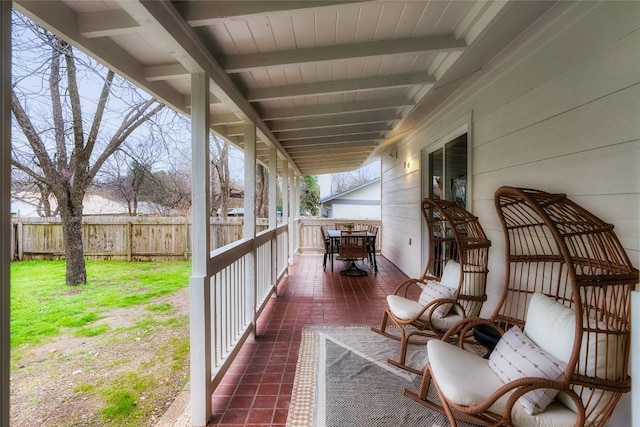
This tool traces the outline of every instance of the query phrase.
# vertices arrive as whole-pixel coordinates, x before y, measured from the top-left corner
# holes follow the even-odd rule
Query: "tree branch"
[[[62,111],[62,106],[60,92],[60,60],[61,52],[60,50],[62,41],[58,39],[52,43],[52,53],[49,77],[49,88],[52,105],[53,127],[54,125],[56,147],[57,151],[56,167],[57,171],[61,173],[67,169],[67,158],[66,141],[64,129],[64,121]]]
[[[52,182],[52,186],[61,186],[62,179],[56,170],[38,133],[22,106],[14,90],[12,90],[12,111],[17,122],[21,128],[39,163],[39,167],[42,169],[44,176],[50,178]],[[16,162],[25,173],[29,170],[26,165],[22,165]]]

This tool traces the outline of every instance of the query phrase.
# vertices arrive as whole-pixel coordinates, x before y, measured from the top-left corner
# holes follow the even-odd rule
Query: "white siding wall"
[[[410,276],[420,275],[423,265],[420,248],[422,220],[420,213],[420,150],[434,143],[472,118],[469,133],[473,146],[472,211],[478,215],[491,241],[489,287],[490,299],[482,311],[487,315],[494,306],[496,289],[503,277],[503,235],[495,210],[493,199],[496,189],[503,185],[519,186],[563,193],[614,226],[619,237],[637,268],[640,251],[640,2],[571,3],[561,2],[479,74],[443,108],[427,120],[417,132],[399,143],[397,159],[388,155],[383,157],[383,254]],[[629,398],[626,394],[610,426],[630,425]],[[405,171],[403,165],[406,159],[411,159],[411,170]]]

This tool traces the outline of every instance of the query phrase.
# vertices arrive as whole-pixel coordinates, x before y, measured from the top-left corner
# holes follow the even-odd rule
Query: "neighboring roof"
[[[320,199],[319,203],[324,203],[341,197],[350,193],[352,193],[369,186],[381,182],[381,176],[370,181],[361,184],[339,193],[332,194]]]

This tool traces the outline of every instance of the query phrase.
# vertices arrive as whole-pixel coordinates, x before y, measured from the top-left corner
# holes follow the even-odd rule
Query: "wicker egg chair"
[[[407,348],[410,339],[416,336],[429,338],[442,337],[448,328],[467,316],[478,316],[483,303],[486,299],[486,282],[488,258],[488,251],[491,243],[487,238],[477,218],[461,206],[451,201],[427,198],[422,201],[422,213],[427,225],[429,241],[429,255],[426,267],[422,277],[407,280],[398,286],[392,295],[387,297],[389,307],[384,312],[380,328],[371,328],[376,332],[401,342],[398,360],[389,359],[389,363],[418,374],[422,374],[422,369],[415,369],[405,364]],[[387,328],[389,320],[398,327],[399,335],[390,333]],[[411,342],[425,344],[427,340],[419,339]]]
[[[448,332],[464,334],[479,324],[494,327],[503,335],[489,360],[444,341],[430,341],[427,346],[429,359],[418,394],[405,389],[405,394],[426,406],[446,414],[453,427],[458,419],[485,426],[522,426],[537,425],[560,426],[605,426],[622,394],[629,391],[631,386],[628,372],[630,349],[630,308],[631,294],[639,280],[638,270],[632,266],[611,225],[604,222],[562,194],[552,194],[537,190],[503,187],[496,192],[495,202],[505,235],[506,271],[504,291],[494,313],[487,319],[466,318]],[[522,363],[529,363],[536,358],[534,370],[522,368]],[[429,394],[430,385],[437,395]],[[545,362],[538,362],[538,357],[545,357]]]

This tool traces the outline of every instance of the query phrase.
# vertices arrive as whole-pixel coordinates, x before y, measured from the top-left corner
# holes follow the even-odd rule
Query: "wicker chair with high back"
[[[630,307],[631,293],[638,282],[638,270],[633,267],[611,226],[570,200],[563,194],[552,194],[537,190],[502,187],[496,193],[495,202],[505,235],[506,270],[504,290],[493,314],[488,319],[466,318],[447,333],[463,334],[480,323],[497,329],[502,336],[489,358],[485,358],[444,341],[432,340],[427,345],[429,360],[418,393],[405,390],[405,395],[446,415],[454,427],[457,419],[485,426],[605,426],[622,394],[630,390],[628,371],[630,346]],[[438,399],[428,393],[430,388],[435,389]]]
[[[487,238],[477,218],[461,206],[453,202],[437,199],[425,198],[422,203],[422,213],[427,225],[428,237],[428,261],[422,277],[407,280],[398,286],[392,295],[387,296],[388,307],[383,314],[380,328],[372,328],[372,330],[390,338],[401,341],[398,360],[389,359],[389,363],[420,375],[423,370],[406,365],[407,346],[413,337],[412,343],[426,344],[426,340],[421,338],[440,337],[453,325],[466,316],[479,316],[482,305],[486,298],[486,285],[488,254],[491,243]],[[389,320],[398,327],[399,335],[389,332],[387,328]]]

